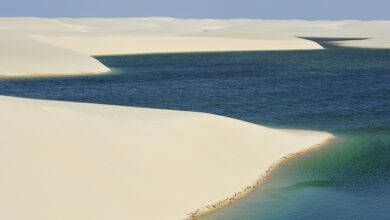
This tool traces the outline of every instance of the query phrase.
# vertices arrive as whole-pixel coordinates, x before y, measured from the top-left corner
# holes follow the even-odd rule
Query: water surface
[[[127,56],[97,57],[100,61],[114,70],[112,74],[95,76],[25,79],[0,79],[0,94],[23,97],[109,104],[207,112],[240,119],[272,127],[329,131],[338,137],[329,145],[299,158],[291,160],[276,170],[266,182],[253,193],[231,206],[202,219],[205,220],[236,219],[244,220],[267,219],[385,219],[390,213],[390,50],[354,49],[331,47],[326,50],[303,51],[254,52],[167,54]]]

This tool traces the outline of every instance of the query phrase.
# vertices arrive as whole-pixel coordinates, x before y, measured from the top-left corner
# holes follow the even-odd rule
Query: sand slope
[[[304,150],[332,138],[330,134],[318,132],[293,132],[271,129],[237,120],[204,113],[200,113],[88,104],[35,100],[0,96],[0,219],[7,219],[138,219],[163,220],[182,219],[195,210],[204,206],[213,204],[243,190],[247,186],[253,185],[269,166],[288,154]]]
[[[108,72],[110,70],[95,59],[87,55],[59,47],[54,46],[34,40],[21,34],[0,31],[0,76],[8,76],[12,77],[19,76],[38,76],[42,75],[85,74],[92,74]]]
[[[61,47],[54,46],[46,43],[35,40],[28,36],[30,33],[55,33],[60,34],[80,32],[81,30],[70,25],[61,23],[53,19],[31,18],[0,18],[0,77],[30,76],[49,75],[57,75],[70,74],[74,75],[81,74],[107,73],[109,69],[95,59],[87,55]]]

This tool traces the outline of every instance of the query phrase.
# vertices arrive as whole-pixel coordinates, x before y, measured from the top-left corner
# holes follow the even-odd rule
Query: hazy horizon
[[[175,0],[167,0],[163,1],[151,0],[132,0],[128,1],[124,0],[85,0],[81,2],[74,0],[62,1],[64,0],[38,0],[34,1],[26,0],[5,0],[0,9],[0,17],[38,17],[57,18],[61,17],[72,18],[116,18],[139,17],[166,17],[190,19],[253,19],[276,20],[296,19],[297,20],[390,20],[390,13],[387,12],[390,7],[390,1],[386,0],[374,0],[370,1],[358,0],[330,0],[326,1],[300,0],[293,1],[279,0],[254,0],[230,1],[216,0],[212,1],[204,0],[189,0],[185,1]]]

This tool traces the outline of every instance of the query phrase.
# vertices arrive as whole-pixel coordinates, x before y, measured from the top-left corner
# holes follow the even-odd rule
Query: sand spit
[[[139,108],[93,104],[37,100],[0,96],[0,196],[0,219],[112,219],[167,220],[188,218],[190,214],[196,216],[227,204],[226,197],[230,201],[239,198],[252,190],[254,186],[260,184],[259,175],[266,175],[274,163],[289,154],[304,151],[331,138],[330,134],[321,132],[277,130],[229,118],[202,113]]]

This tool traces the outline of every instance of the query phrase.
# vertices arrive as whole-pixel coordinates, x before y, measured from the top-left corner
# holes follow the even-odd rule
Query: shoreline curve
[[[295,153],[291,153],[285,156],[278,161],[269,166],[265,173],[261,175],[261,177],[252,185],[245,187],[242,191],[234,193],[234,195],[216,203],[200,208],[191,213],[189,213],[187,218],[183,220],[195,220],[203,217],[208,216],[216,212],[226,208],[232,205],[240,200],[244,198],[257,189],[262,185],[274,171],[287,162],[292,159],[294,159],[316,150],[322,147],[324,147],[335,139],[335,136],[328,133],[330,135],[327,139],[322,142],[318,144],[313,145],[305,150],[299,151]],[[320,131],[309,131],[315,133]],[[299,129],[295,131],[300,132]],[[327,133],[325,132],[319,132],[321,133]]]

